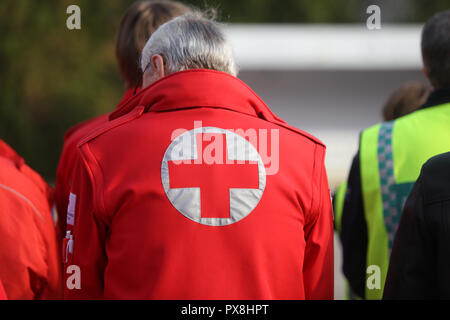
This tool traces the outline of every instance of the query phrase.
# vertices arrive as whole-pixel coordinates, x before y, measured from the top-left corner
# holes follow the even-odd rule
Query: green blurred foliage
[[[114,38],[121,14],[128,5],[130,1],[51,1],[7,0],[0,3],[0,136],[24,157],[29,164],[50,180],[54,179],[56,166],[63,140],[64,132],[73,125],[97,114],[110,111],[120,98],[123,91],[123,85],[116,67],[114,48]],[[81,9],[82,29],[78,31],[66,29],[66,7],[71,4],[78,4]]]
[[[115,37],[122,13],[133,2],[129,0],[43,0],[39,1],[23,0],[0,0],[0,138],[6,141],[25,158],[27,162],[49,180],[53,181],[65,131],[78,122],[112,110],[119,100],[124,90],[116,64],[114,50]],[[365,23],[365,8],[370,4],[379,4],[383,14],[387,11],[386,17],[393,22],[423,22],[435,12],[449,8],[448,0],[386,0],[382,1],[346,0],[193,0],[184,2],[202,8],[217,8],[220,20],[227,22],[268,23]],[[66,25],[66,8],[73,3],[81,8],[81,30],[67,30]]]

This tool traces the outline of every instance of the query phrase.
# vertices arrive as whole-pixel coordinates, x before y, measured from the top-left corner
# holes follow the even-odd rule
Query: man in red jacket
[[[142,79],[142,75],[137,62],[139,58],[141,51],[148,39],[158,26],[173,18],[181,15],[190,11],[188,7],[178,2],[154,1],[137,1],[129,7],[122,18],[117,36],[116,47],[116,55],[120,71],[125,84],[126,91],[117,107],[118,109],[126,101],[133,96],[134,92],[140,90]],[[64,140],[64,144],[57,170],[55,194],[58,217],[58,228],[60,233],[64,232],[66,228],[66,218],[69,195],[73,173],[77,159],[77,151],[76,146],[81,139],[109,120],[107,115],[102,115],[97,117],[83,122],[75,126],[65,133]]]
[[[63,291],[59,249],[56,239],[55,226],[51,214],[50,206],[52,195],[51,189],[38,174],[25,164],[23,159],[19,156],[5,143],[0,139],[0,278],[8,298],[12,300],[21,299],[61,299]]]
[[[79,143],[80,157],[70,198],[66,247],[66,282],[65,297],[72,299],[333,299],[333,228],[330,196],[324,164],[325,146],[311,135],[290,126],[275,116],[259,97],[235,76],[237,72],[230,45],[219,25],[197,13],[176,18],[161,26],[153,35],[143,50],[141,66],[144,71],[142,91],[110,116],[111,121]]]

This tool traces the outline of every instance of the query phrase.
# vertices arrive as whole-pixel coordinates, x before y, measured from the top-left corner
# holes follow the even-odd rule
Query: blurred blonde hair
[[[116,56],[121,74],[125,82],[127,89],[141,85],[142,79],[142,74],[139,65],[139,61],[141,52],[151,35],[157,30],[159,26],[176,17],[191,12],[191,8],[181,3],[173,1],[137,1],[128,8],[122,17],[116,40]]]
[[[384,105],[382,111],[384,121],[390,121],[398,118],[417,110],[420,106],[424,104],[430,93],[430,88],[423,84],[419,82],[410,82],[403,85],[392,93]]]

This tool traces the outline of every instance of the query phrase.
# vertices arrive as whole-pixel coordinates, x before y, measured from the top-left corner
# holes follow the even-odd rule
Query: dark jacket
[[[406,203],[397,233],[392,252],[384,293],[384,299],[450,299],[450,167],[450,152],[431,158],[423,167],[420,175]]]

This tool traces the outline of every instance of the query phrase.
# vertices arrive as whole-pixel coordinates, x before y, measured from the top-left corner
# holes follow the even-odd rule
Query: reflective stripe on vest
[[[374,126],[365,130],[361,136],[360,152],[361,180],[365,215],[368,235],[367,266],[374,265],[380,267],[380,288],[369,289],[366,282],[366,299],[381,299],[388,268],[390,252],[401,215],[402,208],[420,172],[421,167],[428,159],[437,154],[450,151],[450,103],[442,105],[420,110],[392,122],[388,122]],[[367,279],[372,275],[368,274]]]

